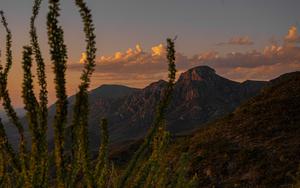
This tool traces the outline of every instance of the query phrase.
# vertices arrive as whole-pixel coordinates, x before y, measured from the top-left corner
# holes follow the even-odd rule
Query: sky
[[[300,21],[300,0],[147,0],[85,0],[92,10],[97,36],[97,65],[93,80],[92,89],[104,84],[121,84],[141,88],[154,81],[166,78],[165,43],[165,38],[176,36],[177,63],[179,74],[187,69],[200,65],[208,65],[214,68],[217,73],[227,78],[242,82],[249,79],[262,80],[269,80],[287,72],[300,70],[300,39],[299,35]],[[22,47],[29,43],[29,19],[31,15],[32,0],[0,0],[0,9],[4,11],[13,35],[13,45],[14,63],[9,79],[9,90],[16,106],[22,106],[21,92],[22,74],[21,61]],[[85,47],[81,21],[74,2],[70,0],[61,2],[61,12],[60,23],[65,31],[65,41],[68,48],[68,69],[67,74],[68,94],[72,95],[76,92],[81,69],[85,61],[84,47]],[[41,9],[37,22],[37,27],[42,50],[47,66],[47,78],[49,82],[49,95],[51,103],[55,101],[52,70],[52,65],[49,57],[46,30],[47,1],[44,0]],[[3,28],[0,28],[0,48],[4,55],[5,45],[5,34]],[[5,61],[3,55],[1,61]]]

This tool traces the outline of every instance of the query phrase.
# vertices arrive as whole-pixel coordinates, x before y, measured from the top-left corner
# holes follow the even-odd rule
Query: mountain
[[[4,109],[1,109],[0,112],[0,117],[2,121],[2,122],[6,122],[9,121],[9,118],[8,118]],[[17,115],[21,117],[25,115],[26,111],[22,108],[19,108],[15,109],[15,110],[17,114]]]
[[[114,101],[129,95],[140,90],[138,89],[120,85],[103,85],[99,87],[90,91],[89,94],[90,105],[100,105],[103,107],[108,107],[114,103]],[[8,123],[5,127],[6,131],[10,141],[14,146],[18,146],[19,135],[17,129],[12,124]],[[26,137],[30,137],[28,129],[27,121],[25,115],[25,110],[22,111],[17,108],[17,112],[21,111],[18,116],[21,117],[21,121],[24,126],[25,132]],[[68,111],[69,115],[68,116],[69,122],[71,122],[73,109],[73,105],[75,102],[75,95],[68,98],[69,103],[68,107]],[[48,125],[51,125],[54,119],[55,111],[55,105],[51,105],[48,110]],[[52,148],[53,142],[54,132],[52,126],[48,126],[48,133],[49,143]],[[91,109],[92,112],[97,112],[101,113],[101,109]],[[5,111],[3,111],[3,115],[5,118]]]
[[[183,152],[188,152],[191,158],[189,166],[191,175],[197,173],[199,178],[199,187],[291,187],[295,180],[296,173],[298,172],[300,165],[300,72],[297,72],[283,75],[275,79],[256,96],[240,106],[232,113],[220,119],[204,125],[198,130],[190,135],[177,138],[172,145],[168,154],[171,162],[178,161],[178,153]]]
[[[225,115],[231,112],[242,103],[249,98],[256,95],[268,82],[248,81],[241,83],[229,80],[218,75],[212,68],[205,66],[200,66],[191,69],[181,74],[175,85],[172,101],[167,111],[167,126],[170,131],[175,134],[180,134],[191,131],[199,127],[203,124],[212,121]],[[104,85],[94,90],[90,91],[89,96],[90,109],[89,126],[90,142],[93,150],[98,147],[99,139],[99,123],[101,118],[107,118],[109,123],[110,139],[112,143],[122,142],[128,140],[134,140],[142,138],[151,125],[153,121],[157,105],[164,93],[164,89],[166,85],[165,81],[161,80],[151,84],[143,89],[138,89],[115,85]],[[69,122],[71,122],[72,116],[72,106],[74,103],[74,96],[69,98]],[[49,123],[52,122],[55,111],[55,106],[49,107]],[[52,127],[49,127],[49,135],[50,143],[52,143],[53,135]]]
[[[103,85],[99,87],[90,91],[89,92],[89,97],[90,109],[91,113],[90,118],[91,121],[100,121],[100,114],[107,113],[107,111],[110,111],[110,108],[116,108],[115,106],[117,101],[122,101],[125,97],[130,95],[136,92],[140,91],[140,89],[119,85]],[[72,118],[73,106],[75,102],[75,95],[70,97],[69,96],[68,102],[69,100],[68,110],[69,116],[68,118],[70,123]],[[52,105],[49,109],[49,123],[51,123],[54,118],[55,112],[55,105]]]
[[[216,74],[212,68],[205,66],[199,66],[182,73],[176,83],[172,101],[167,112],[167,126],[170,131],[175,134],[181,134],[192,130],[202,126],[202,124],[223,116],[231,112],[244,101],[255,95],[268,83],[256,81],[247,81],[243,83],[235,82],[222,77]],[[143,89],[137,90],[131,94],[120,98],[109,101],[109,105],[106,99],[96,98],[90,103],[91,107],[90,130],[92,148],[97,147],[99,136],[98,124],[100,118],[107,117],[109,124],[110,138],[112,143],[122,142],[127,140],[138,139],[143,137],[153,122],[156,108],[159,101],[163,95],[166,82],[161,80],[151,84]]]
[[[249,81],[245,84],[232,81],[217,75],[214,70],[206,66],[200,66],[189,70],[181,75],[176,83],[172,101],[167,112],[168,129],[173,133],[180,133],[191,130],[198,127],[202,124],[222,116],[231,112],[244,101],[250,97],[254,96],[267,82],[263,82]],[[122,141],[131,138],[140,138],[144,135],[151,125],[153,121],[156,107],[163,94],[163,90],[166,85],[166,81],[160,80],[137,92],[122,99],[121,105],[114,108],[104,114],[98,114],[98,116],[107,117],[109,121],[112,141]],[[92,105],[91,109],[101,108],[101,106]],[[97,122],[91,122],[92,125]]]
[[[6,115],[5,110],[2,110],[1,108],[0,113],[0,117],[3,122],[6,122],[8,119]]]

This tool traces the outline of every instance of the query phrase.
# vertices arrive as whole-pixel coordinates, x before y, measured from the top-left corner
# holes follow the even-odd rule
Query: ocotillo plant
[[[108,124],[106,119],[103,119],[101,125],[101,134],[102,132],[101,139],[101,143],[98,156],[96,167],[94,175],[95,180],[98,187],[107,187],[109,182],[107,181],[109,181],[108,177],[110,172],[109,171],[110,167],[109,169],[108,152],[108,141],[109,137],[108,132]]]
[[[42,0],[34,0],[33,13],[30,22],[30,37],[31,41],[30,45],[24,47],[23,60],[24,79],[23,80],[23,95],[22,95],[27,113],[29,127],[31,135],[31,151],[26,153],[25,146],[24,130],[12,106],[7,87],[7,77],[12,64],[12,55],[11,44],[12,36],[2,10],[1,12],[1,21],[7,33],[6,52],[6,68],[0,67],[1,71],[0,99],[1,97],[4,107],[13,124],[18,128],[20,136],[20,146],[18,154],[12,148],[8,141],[3,124],[0,121],[1,145],[1,172],[6,175],[9,174],[19,177],[19,186],[34,187],[47,187],[49,174],[48,166],[49,156],[47,145],[46,133],[47,129],[47,87],[44,61],[40,49],[36,29],[34,24],[39,11]],[[67,187],[69,182],[66,181],[73,171],[68,171],[66,161],[64,140],[67,112],[67,102],[65,74],[66,69],[67,53],[66,46],[64,43],[63,30],[58,24],[59,10],[59,1],[55,0],[49,0],[49,11],[47,19],[48,32],[51,60],[53,64],[53,70],[55,77],[55,85],[57,101],[55,118],[53,125],[55,132],[55,147],[54,154],[56,170],[56,187]],[[84,173],[87,184],[91,187],[93,184],[89,177],[93,172],[89,167],[88,149],[87,132],[88,103],[87,96],[87,92],[95,63],[95,52],[96,54],[94,28],[91,17],[90,11],[82,0],[76,0],[75,2],[79,9],[84,24],[84,28],[87,44],[86,50],[87,60],[82,76],[81,75],[82,82],[79,88],[80,91],[76,100],[75,112],[79,112],[80,116],[74,116],[79,118],[79,124],[72,125],[77,129],[76,135],[79,139],[78,146],[79,150],[75,155],[74,160],[83,161],[81,168]],[[37,66],[37,71],[38,81],[40,88],[39,101],[35,96],[33,89],[33,77],[31,71],[33,62],[32,55],[34,55]],[[4,180],[1,176],[1,183],[5,184]],[[8,158],[9,163],[2,163]]]
[[[64,29],[59,25],[60,5],[60,0],[49,0],[49,10],[47,18],[48,43],[50,48],[50,56],[53,69],[56,97],[56,107],[55,118],[51,125],[54,129],[54,155],[48,151],[47,140],[48,116],[48,95],[44,60],[40,49],[35,22],[38,15],[42,0],[34,0],[32,15],[30,19],[30,44],[24,46],[22,64],[23,72],[22,96],[27,116],[31,141],[31,147],[26,148],[26,140],[24,134],[24,129],[12,105],[7,86],[9,72],[13,63],[12,46],[12,36],[3,12],[0,12],[2,24],[6,32],[6,61],[5,66],[0,65],[0,99],[12,125],[18,129],[19,137],[19,148],[15,151],[8,141],[4,126],[0,118],[0,187],[58,187],[62,188],[79,186],[88,187],[167,187],[169,169],[164,158],[169,142],[169,134],[166,130],[166,122],[165,118],[166,110],[171,99],[176,76],[175,57],[175,47],[173,39],[167,39],[167,57],[169,68],[169,81],[164,91],[164,95],[158,106],[155,120],[143,143],[134,155],[123,173],[119,178],[113,165],[108,159],[108,121],[104,118],[101,123],[101,142],[97,159],[93,161],[89,155],[88,142],[88,118],[89,112],[88,91],[95,65],[96,51],[96,40],[91,12],[83,0],[74,0],[82,19],[85,36],[87,57],[82,74],[78,93],[76,94],[72,122],[70,122],[70,129],[67,128],[68,103],[66,89],[67,48],[64,42]],[[34,63],[36,63],[36,72],[39,89],[39,96],[35,97],[34,86],[34,79],[32,69]],[[67,135],[71,135],[71,148],[67,148],[65,142]],[[50,170],[50,160],[54,157],[54,175]],[[186,171],[176,172],[183,182]],[[65,134],[68,129],[71,134]]]
[[[47,17],[48,37],[48,41],[50,48],[51,59],[54,66],[53,67],[55,78],[54,83],[55,81],[56,96],[57,100],[55,106],[56,104],[56,112],[53,124],[55,134],[54,144],[55,148],[54,151],[56,171],[56,179],[58,187],[65,187],[65,173],[66,167],[64,155],[64,139],[65,129],[67,118],[67,98],[65,85],[66,85],[65,75],[67,58],[67,51],[66,46],[64,43],[64,33],[62,27],[58,25],[59,9],[59,1],[53,0],[49,0],[49,12]]]
[[[6,37],[6,60],[5,69],[1,64],[0,69],[0,99],[2,100],[2,104],[9,118],[12,123],[17,129],[20,137],[19,146],[19,157],[18,155],[19,160],[14,160],[17,159],[16,154],[11,148],[7,141],[7,137],[5,133],[2,122],[0,122],[1,129],[4,131],[1,132],[5,135],[1,135],[1,139],[2,147],[4,150],[4,155],[3,159],[7,159],[12,163],[5,164],[5,168],[12,167],[13,169],[5,174],[7,175],[12,174],[18,175],[21,174],[16,182],[18,186],[19,181],[24,181],[25,177],[27,177],[26,166],[25,161],[26,163],[25,154],[26,153],[25,144],[24,129],[20,122],[20,121],[11,103],[11,99],[8,92],[7,86],[7,82],[8,74],[11,68],[12,64],[12,49],[11,51],[12,43],[12,37],[11,32],[8,27],[8,24],[5,18],[3,11],[0,11],[1,18],[1,22],[3,25],[7,34]],[[8,180],[11,178],[9,177],[6,179]]]
[[[47,154],[48,156],[47,149],[47,119],[48,114],[47,103],[48,105],[47,92],[48,94],[47,87],[45,69],[45,65],[40,48],[38,41],[37,32],[35,26],[35,21],[37,16],[39,12],[40,5],[43,0],[35,0],[32,11],[32,16],[30,20],[30,32],[31,46],[37,66],[36,73],[37,71],[38,82],[40,86],[39,99],[38,109],[37,113],[38,117],[38,123],[40,131],[38,138],[40,143],[38,153],[36,153],[36,159],[40,161],[41,170],[36,172],[42,174],[42,180],[41,186],[45,186],[49,183],[45,177],[47,177],[48,165]]]

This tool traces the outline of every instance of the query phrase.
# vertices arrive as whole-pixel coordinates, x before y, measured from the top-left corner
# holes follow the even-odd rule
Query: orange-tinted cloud
[[[81,55],[81,59],[80,59],[79,63],[82,64],[86,63],[87,59],[87,55],[84,51]]]
[[[165,54],[165,52],[166,50],[164,45],[162,44],[160,44],[151,48],[152,52],[152,56],[163,56],[161,55]]]
[[[176,65],[179,72],[181,72],[193,67],[200,65],[207,65],[212,67],[220,74],[231,79],[241,81],[249,79],[261,79],[266,80],[271,79],[284,73],[293,71],[300,70],[300,48],[295,45],[286,45],[286,42],[279,44],[279,42],[273,42],[261,50],[255,50],[241,53],[239,52],[233,52],[221,56],[218,52],[214,50],[200,53],[190,57],[186,56],[178,51],[176,55]],[[168,68],[165,56],[165,48],[163,44],[160,44],[153,47],[148,51],[142,49],[141,45],[136,45],[135,48],[130,48],[123,52],[118,52],[110,56],[103,56],[98,59],[96,69],[95,77],[102,82],[108,81],[108,83],[126,83],[132,86],[141,86],[159,79],[166,78],[167,68]],[[296,39],[291,36],[297,36],[297,32],[294,32],[294,29],[290,29],[289,34],[283,38]],[[244,40],[231,39],[231,43],[249,43],[250,39]],[[69,66],[72,71],[81,69],[82,65],[78,64],[74,64]]]
[[[240,36],[236,37],[233,37],[228,40],[230,41],[218,43],[217,45],[253,45],[254,43],[250,38],[249,36]]]
[[[288,31],[287,35],[285,36],[284,40],[289,43],[296,43],[300,42],[300,37],[298,33],[297,28],[296,26],[291,26]]]
[[[298,70],[299,72],[300,68],[300,63],[298,62],[292,62],[288,63],[279,63],[269,66],[271,65],[264,65],[256,67],[249,68],[245,67],[238,67],[227,70],[220,70],[219,73],[221,73],[224,77],[238,81],[242,82],[246,80],[269,80],[275,78],[284,73],[292,72]]]
[[[267,56],[270,56],[277,55],[283,52],[283,47],[275,44],[271,44],[273,45],[267,46],[265,47],[263,51],[263,54]]]
[[[200,61],[206,61],[214,59],[217,59],[219,57],[219,53],[215,51],[206,51],[208,52],[199,53],[201,54],[194,56]]]

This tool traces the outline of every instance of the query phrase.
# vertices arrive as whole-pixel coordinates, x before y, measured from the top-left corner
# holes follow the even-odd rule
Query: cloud
[[[222,45],[220,46],[225,45],[253,45],[254,43],[250,38],[249,36],[240,36],[236,37],[233,37],[228,40],[230,41],[218,43],[217,45]]]
[[[84,64],[87,60],[87,55],[84,51],[81,55],[81,58],[79,62],[80,64]]]
[[[286,38],[295,39],[295,32],[290,30],[287,36],[282,36],[282,40],[276,38],[276,42],[272,42],[260,50],[256,50],[240,53],[242,52],[232,52],[221,56],[217,51],[213,50],[199,53],[193,56],[189,57],[179,52],[176,53],[176,65],[178,72],[183,72],[190,68],[201,65],[207,65],[215,69],[217,73],[227,78],[239,81],[242,81],[250,79],[267,80],[274,78],[284,73],[293,71],[300,70],[300,47],[293,45],[286,45]],[[144,86],[149,83],[161,79],[166,79],[168,66],[166,59],[166,50],[164,44],[159,44],[151,47],[149,51],[143,49],[138,43],[134,48],[130,48],[122,52],[117,52],[109,56],[103,56],[97,59],[97,64],[95,71],[94,78],[102,83],[112,83],[123,84],[140,87]],[[83,66],[82,64],[70,64],[69,67],[71,71],[81,71]],[[85,56],[83,53],[81,60],[85,60]],[[283,44],[279,43],[283,40]]]
[[[246,80],[269,80],[275,78],[284,73],[292,72],[296,70],[300,71],[300,63],[298,62],[292,62],[288,63],[279,63],[271,65],[263,65],[256,67],[249,68],[245,67],[238,67],[231,69],[228,70],[222,73],[221,73],[224,77],[238,81],[242,82]]]
[[[142,48],[138,43],[133,49],[131,48],[128,49],[124,52],[115,52],[113,55],[109,56],[101,56],[98,60],[99,63],[104,64],[111,64],[123,62],[128,62],[128,64],[131,60],[135,60],[143,57],[145,53],[144,53]]]
[[[163,56],[161,55],[165,54],[165,46],[162,44],[160,44],[151,48],[152,52],[152,56]]]
[[[270,45],[272,46],[267,46],[261,51],[256,51],[256,50],[244,53],[236,52],[229,53],[224,56],[220,57],[216,57],[208,60],[196,59],[192,59],[189,61],[194,61],[193,64],[206,64],[213,67],[221,69],[222,68],[233,68],[240,67],[251,68],[261,66],[271,66],[278,63],[285,63],[287,64],[291,62],[296,62],[300,63],[300,47],[282,46]]]
[[[150,52],[145,52],[141,46],[141,45],[137,44],[134,48],[130,48],[123,52],[117,52],[112,55],[108,56],[101,56],[97,61],[96,72],[101,73],[105,73],[109,72],[114,73],[121,73],[130,72],[128,73],[145,72],[152,73],[165,71],[167,66],[165,58],[165,47],[161,44],[152,47]],[[82,66],[79,64],[72,64],[68,66],[74,70],[79,70]]]
[[[263,51],[263,54],[266,56],[271,56],[278,55],[283,52],[283,47],[275,44],[270,45],[272,46],[266,46]]]
[[[291,26],[288,31],[287,35],[284,38],[285,42],[290,43],[299,43],[300,41],[300,37],[298,33],[297,28],[296,26]]]
[[[215,51],[209,51],[201,53],[198,55],[197,55],[193,57],[200,61],[206,61],[216,59],[219,57],[219,53]]]

